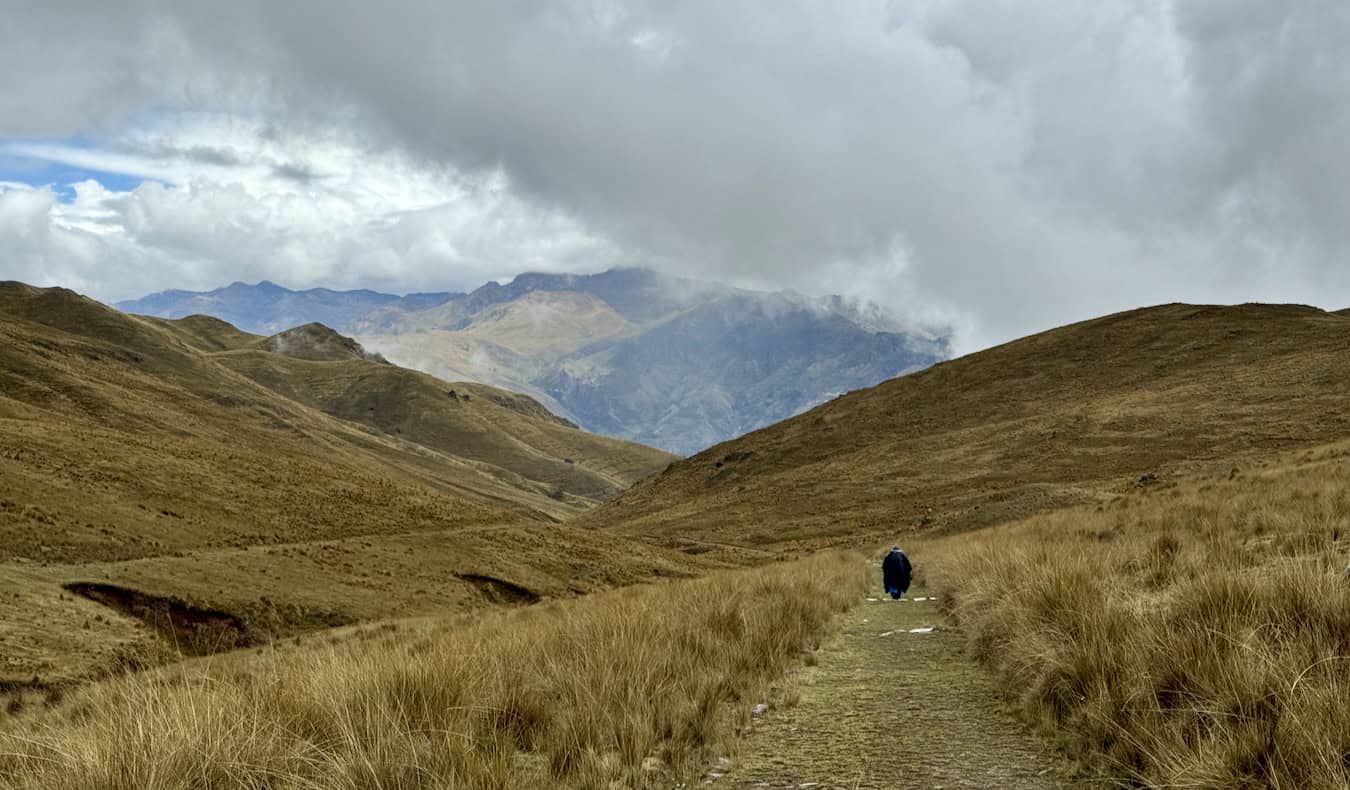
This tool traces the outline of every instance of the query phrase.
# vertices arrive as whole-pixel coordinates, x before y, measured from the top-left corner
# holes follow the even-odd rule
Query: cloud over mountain
[[[117,235],[59,228],[78,204],[39,194],[0,211],[0,237],[23,240],[19,266],[75,277],[103,296],[271,277],[303,285],[419,290],[450,289],[523,270],[594,271],[621,262],[755,286],[870,297],[923,322],[954,322],[966,348],[1107,310],[1155,301],[1346,301],[1350,272],[1341,262],[1350,165],[1336,145],[1350,130],[1350,12],[1335,2],[1111,0],[1095,4],[941,1],[772,4],[603,2],[334,5],[315,2],[206,4],[135,0],[114,5],[60,0],[13,10],[0,58],[13,86],[0,101],[0,132],[12,141],[4,157],[31,162],[35,142],[67,141],[57,161],[77,160],[79,149],[139,158],[164,181],[98,203]],[[429,187],[426,195],[388,194],[371,204],[372,184]],[[48,230],[33,231],[35,201],[49,201]],[[144,275],[134,288],[118,291],[130,271]],[[134,163],[100,164],[126,174]]]
[[[116,305],[127,312],[175,319],[203,313],[264,335],[302,324],[300,334],[326,336],[320,321],[356,337],[364,347],[402,365],[427,372],[447,381],[476,381],[530,395],[587,430],[688,454],[791,416],[844,393],[931,365],[948,354],[947,338],[911,333],[881,311],[862,309],[837,297],[813,299],[790,293],[763,293],[671,277],[643,269],[620,269],[594,275],[520,274],[508,285],[489,283],[467,294],[429,293],[397,297],[372,291],[290,290],[269,282],[252,285],[237,283],[208,292],[166,291]],[[353,349],[331,342],[322,345],[350,355]]]

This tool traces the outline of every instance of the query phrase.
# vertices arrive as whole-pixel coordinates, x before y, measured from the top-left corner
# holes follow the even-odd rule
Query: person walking
[[[912,566],[908,557],[897,545],[892,548],[882,562],[883,582],[887,592],[893,599],[899,599],[907,592],[912,580]]]

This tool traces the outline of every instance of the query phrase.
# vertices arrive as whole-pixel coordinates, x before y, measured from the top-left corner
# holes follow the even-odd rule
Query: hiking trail
[[[703,784],[723,788],[901,789],[914,788],[1048,789],[1061,787],[1049,749],[1000,708],[998,692],[990,675],[961,654],[961,639],[921,587],[897,603],[876,591],[838,619],[836,632],[816,652],[817,665],[800,668],[785,684],[787,698],[800,697],[794,704],[779,704],[754,720],[731,764],[707,774]]]

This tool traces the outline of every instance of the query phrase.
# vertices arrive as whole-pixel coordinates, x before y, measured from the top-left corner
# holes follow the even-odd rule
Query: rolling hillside
[[[582,432],[529,397],[479,384],[461,382],[449,384],[422,373],[395,366],[365,351],[358,343],[318,324],[308,324],[264,339],[220,327],[203,340],[184,334],[186,340],[222,350],[212,354],[212,360],[295,402],[453,457],[475,463],[480,474],[516,489],[512,495],[539,511],[558,518],[596,503],[669,464],[675,457],[656,449]],[[210,322],[206,317],[161,323],[175,333],[182,321]]]
[[[562,526],[555,522],[670,462],[664,452],[580,432],[526,397],[478,385],[454,385],[368,358],[358,346],[322,327],[262,339],[207,317],[173,321],[131,317],[67,291],[2,283],[0,287],[0,579],[11,594],[0,599],[0,683],[54,682],[105,670],[118,662],[154,662],[173,652],[161,635],[202,651],[354,621],[565,595],[657,574],[684,574],[695,560]]]
[[[634,487],[617,500],[581,517],[579,523],[678,547],[699,543],[774,546],[883,541],[914,531],[949,532],[973,529],[1068,505],[1090,503],[1134,487],[1161,484],[1186,471],[1224,472],[1260,462],[1268,453],[1318,444],[1350,436],[1344,384],[1350,374],[1350,318],[1312,308],[1286,305],[1198,306],[1173,304],[1112,315],[1038,334],[844,396],[810,412],[705,451]]]

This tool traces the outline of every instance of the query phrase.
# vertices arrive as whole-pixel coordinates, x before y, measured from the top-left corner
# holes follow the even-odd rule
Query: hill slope
[[[638,479],[661,470],[677,457],[654,448],[588,433],[558,417],[527,396],[479,384],[460,382],[449,384],[420,372],[366,359],[363,350],[324,340],[319,349],[344,348],[348,360],[316,360],[314,351],[302,351],[297,355],[265,352],[275,338],[267,338],[254,348],[233,350],[213,356],[213,360],[294,401],[450,456],[479,463],[482,473],[518,489],[520,500],[543,512],[562,517],[624,490]]]
[[[1317,444],[1350,435],[1350,409],[1345,408],[1344,382],[1350,374],[1350,319],[1308,307],[1269,305],[1211,307],[1174,304],[1122,313],[1049,331],[855,392],[777,425],[709,449],[634,487],[617,500],[580,518],[580,523],[676,545],[692,541],[755,545],[883,540],[920,527],[948,531],[976,528],[1150,483],[1186,470],[1250,463],[1273,451]]]
[[[207,639],[222,646],[351,621],[566,594],[689,567],[692,561],[553,523],[668,462],[664,452],[581,433],[522,396],[476,385],[448,385],[419,373],[366,359],[348,347],[345,360],[300,359],[332,344],[294,348],[299,357],[264,350],[277,344],[206,317],[177,321],[133,318],[70,292],[3,282],[0,287],[0,581],[11,594],[0,600],[0,684],[81,677],[118,663],[160,660],[172,654],[158,636],[166,628],[181,647]]]

